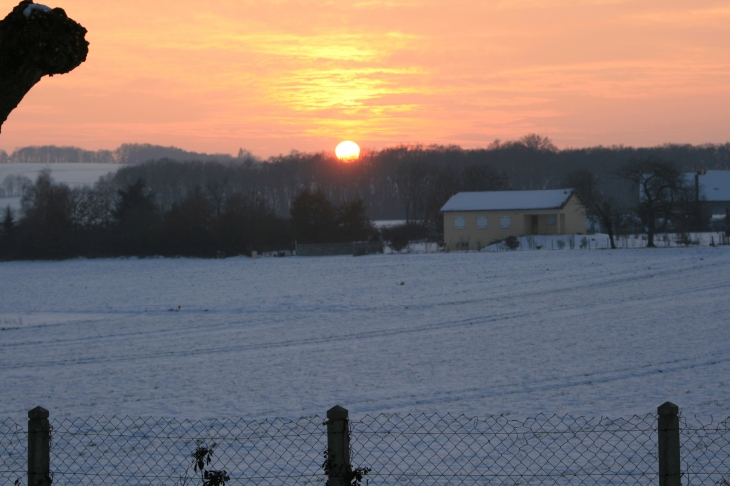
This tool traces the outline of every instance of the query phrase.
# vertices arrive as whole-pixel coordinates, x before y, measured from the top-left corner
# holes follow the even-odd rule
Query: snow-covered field
[[[188,418],[237,417],[255,418],[321,415],[336,403],[347,407],[355,417],[368,413],[433,411],[478,416],[506,413],[516,418],[545,413],[616,417],[650,413],[667,400],[677,403],[685,413],[726,418],[730,412],[730,247],[644,250],[419,254],[316,258],[92,260],[0,263],[0,416],[23,421],[27,410],[42,404],[55,417],[134,415]]]

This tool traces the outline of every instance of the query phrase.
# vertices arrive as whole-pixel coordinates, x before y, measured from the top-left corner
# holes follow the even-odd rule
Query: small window
[[[457,229],[465,229],[465,217],[455,217],[454,220],[454,228]]]
[[[511,217],[509,216],[501,216],[500,219],[500,228],[510,228],[511,226]]]
[[[478,216],[477,219],[477,228],[480,229],[485,229],[488,227],[488,223],[487,216]]]
[[[550,214],[546,215],[546,224],[549,225],[556,225],[557,223],[557,215],[553,214]]]

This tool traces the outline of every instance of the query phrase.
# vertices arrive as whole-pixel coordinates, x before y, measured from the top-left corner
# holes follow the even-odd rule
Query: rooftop
[[[711,202],[716,201],[730,201],[730,170],[707,170],[705,174],[699,176],[700,193],[706,200]],[[694,187],[695,179],[694,181],[695,173],[685,173],[688,182]]]
[[[441,209],[442,212],[455,211],[514,210],[559,209],[564,205],[573,193],[573,189],[557,189],[555,190],[502,191],[470,192],[461,192],[451,197]]]

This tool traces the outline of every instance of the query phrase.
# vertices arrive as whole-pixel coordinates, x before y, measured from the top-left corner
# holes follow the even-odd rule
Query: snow
[[[568,200],[574,189],[557,189],[555,190],[496,191],[476,192],[461,192],[451,197],[441,209],[442,212],[451,211],[501,210],[551,209],[560,207]]]
[[[730,201],[730,170],[709,170],[704,174],[699,176],[699,181],[701,193],[708,201]],[[686,175],[689,183],[694,185],[694,172]]]
[[[705,173],[698,176],[700,195],[706,202],[719,202],[730,201],[730,170],[707,170]],[[691,188],[694,194],[696,172],[687,172],[683,174],[687,186]],[[645,196],[639,187],[639,199],[644,200]]]
[[[516,417],[533,417],[539,413],[619,417],[650,413],[667,400],[679,404],[684,413],[726,418],[730,413],[730,327],[728,321],[730,278],[730,247],[600,251],[536,251],[374,255],[365,257],[186,259],[116,259],[49,262],[0,262],[0,416],[23,421],[29,409],[39,405],[49,408],[53,418],[119,415],[191,418],[322,416],[335,403],[348,408],[354,418],[382,412],[433,412],[484,416],[504,413]]]
[[[39,4],[30,4],[24,9],[23,13],[26,18],[29,18],[33,10],[39,10],[45,12],[47,12],[53,10],[49,7],[45,5]]]
[[[374,220],[372,222],[375,227],[379,229],[396,227],[397,226],[405,225],[408,222],[405,220]]]
[[[516,238],[520,244],[517,251],[534,250],[568,250],[579,249],[583,250],[610,249],[610,240],[607,234],[597,233],[586,235],[542,235],[524,236]],[[721,232],[687,233],[689,245],[681,240],[681,236],[675,233],[659,233],[655,235],[655,245],[663,248],[694,245],[704,246],[719,245],[728,240]],[[648,242],[646,234],[624,235],[614,237],[614,243],[617,249],[626,249],[645,248]],[[480,250],[484,252],[511,251],[503,242],[486,246]]]

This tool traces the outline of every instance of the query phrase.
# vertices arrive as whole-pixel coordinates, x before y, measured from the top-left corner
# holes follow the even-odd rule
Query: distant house
[[[444,216],[444,240],[447,247],[453,250],[466,249],[477,250],[496,240],[502,240],[509,236],[574,234],[586,232],[586,211],[572,189],[559,189],[555,190],[470,192],[459,193],[451,197],[441,209]]]
[[[704,200],[710,207],[713,215],[717,216],[730,214],[730,170],[705,170],[695,173],[685,173],[686,180],[695,189],[695,196],[700,200]]]

